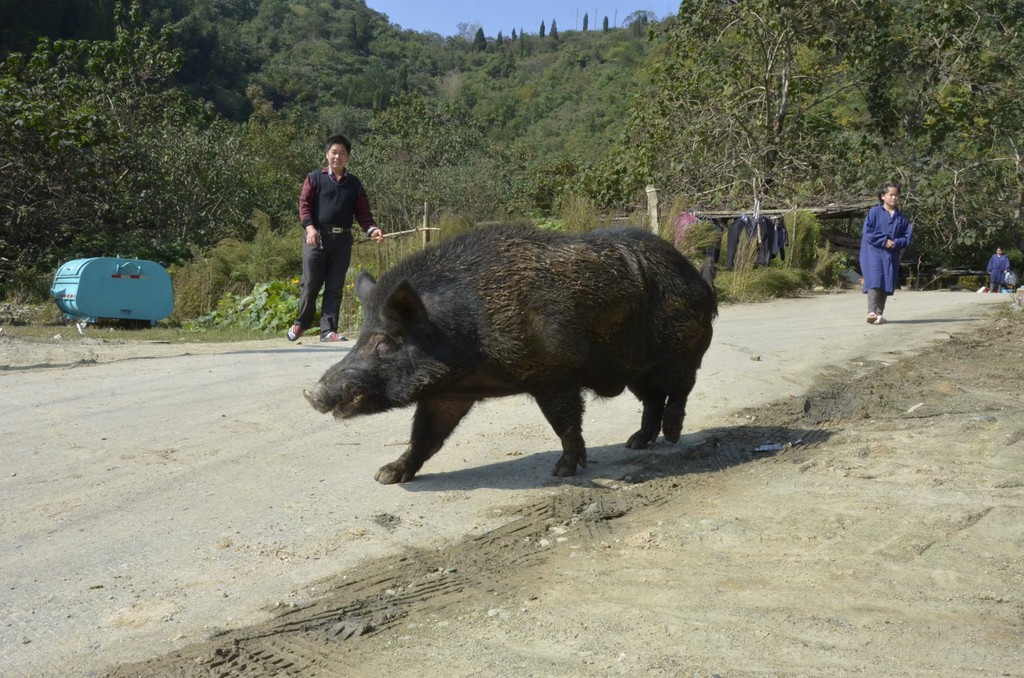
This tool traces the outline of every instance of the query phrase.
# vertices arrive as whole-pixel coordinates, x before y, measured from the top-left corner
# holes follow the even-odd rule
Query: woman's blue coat
[[[1007,254],[993,254],[987,266],[987,270],[990,275],[990,279],[997,284],[1003,284],[1006,271],[1010,270],[1010,262]]]
[[[866,216],[863,227],[860,254],[860,262],[863,279],[863,289],[864,293],[873,288],[881,288],[888,294],[893,294],[898,276],[898,267],[902,250],[909,246],[911,237],[911,225],[901,211],[896,210],[891,217],[884,206],[880,204],[872,208]],[[885,249],[884,245],[887,239],[893,240],[895,244],[893,250]]]

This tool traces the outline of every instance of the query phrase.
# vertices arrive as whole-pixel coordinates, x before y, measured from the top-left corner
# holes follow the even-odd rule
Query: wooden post
[[[426,248],[429,242],[428,217],[428,203],[424,202],[424,212],[422,226],[422,244],[424,249]]]
[[[783,227],[785,227],[786,219],[789,214],[792,214],[792,230],[793,236],[789,243],[790,255],[786,263],[787,266],[791,268],[795,267],[800,262],[794,262],[794,256],[796,252],[796,246],[798,239],[796,211],[795,210],[782,216]]]
[[[659,191],[654,185],[647,185],[646,191],[648,202],[648,217],[649,227],[653,233],[659,234]]]

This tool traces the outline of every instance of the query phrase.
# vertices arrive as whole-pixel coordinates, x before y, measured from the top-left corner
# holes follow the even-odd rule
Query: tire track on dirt
[[[557,549],[570,545],[617,538],[616,521],[639,509],[663,506],[683,498],[698,487],[704,474],[718,473],[743,464],[773,463],[786,456],[811,450],[828,440],[833,422],[814,422],[808,429],[777,425],[725,427],[708,430],[674,452],[649,454],[638,473],[619,479],[594,478],[589,487],[568,487],[558,495],[514,510],[517,517],[498,528],[445,549],[415,550],[402,557],[377,560],[360,568],[329,581],[329,591],[321,601],[284,613],[262,626],[228,633],[161,658],[114,668],[106,677],[171,676],[175,678],[262,678],[270,676],[361,676],[359,662],[348,651],[363,638],[396,629],[409,619],[442,615],[481,590],[504,591],[507,572],[525,573],[545,565]],[[770,441],[770,449],[756,449]]]

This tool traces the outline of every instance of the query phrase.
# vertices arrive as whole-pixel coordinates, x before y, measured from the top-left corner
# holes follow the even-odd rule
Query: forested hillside
[[[300,178],[323,159],[319,141],[332,131],[345,131],[355,142],[352,170],[368,184],[378,220],[393,231],[416,222],[426,201],[439,213],[481,220],[510,216],[547,217],[568,198],[619,212],[642,202],[644,185],[654,182],[671,202],[701,209],[809,206],[862,198],[889,177],[903,182],[919,248],[929,264],[983,262],[996,243],[1019,249],[1024,188],[1022,97],[1024,93],[1024,0],[934,3],[923,0],[812,1],[688,0],[667,20],[637,10],[618,29],[590,16],[588,31],[537,30],[546,17],[525,17],[518,33],[446,36],[401,30],[360,0],[143,0],[130,6],[110,0],[0,1],[0,215],[0,298],[22,289],[71,257],[124,253],[168,263],[183,263],[226,237],[251,238],[254,213],[277,229],[293,229]]]

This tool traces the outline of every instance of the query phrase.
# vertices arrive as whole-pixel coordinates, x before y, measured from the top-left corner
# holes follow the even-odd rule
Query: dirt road
[[[1022,675],[1024,638],[1024,423],[1019,415],[1024,326],[1019,315],[992,318],[1005,295],[900,292],[890,303],[894,322],[879,328],[863,323],[859,293],[724,308],[679,443],[637,453],[620,447],[639,417],[639,405],[628,396],[589,403],[585,432],[593,464],[569,482],[548,476],[558,454],[556,440],[531,402],[516,398],[487,403],[469,418],[413,484],[384,487],[372,482],[373,471],[402,451],[411,412],[390,413],[341,425],[310,410],[298,393],[340,355],[339,348],[272,341],[230,346],[104,343],[96,336],[33,345],[0,336],[0,402],[3,412],[0,570],[4,571],[0,660],[5,676],[548,675]]]

